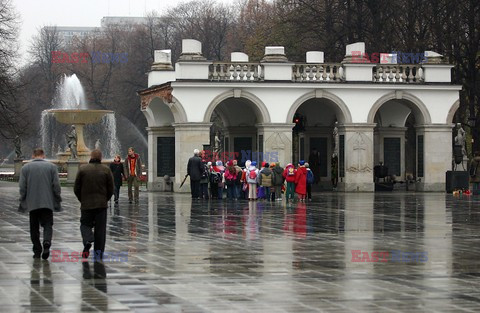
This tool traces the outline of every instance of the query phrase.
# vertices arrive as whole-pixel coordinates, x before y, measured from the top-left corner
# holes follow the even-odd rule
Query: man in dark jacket
[[[200,182],[203,170],[203,166],[201,158],[199,156],[199,150],[195,148],[194,152],[194,156],[189,159],[187,166],[187,173],[190,177],[190,183],[192,199],[199,199],[200,195]]]
[[[49,250],[51,246],[53,227],[53,211],[61,211],[61,189],[59,181],[57,167],[53,164],[44,160],[45,156],[43,149],[38,148],[33,151],[32,161],[28,163],[22,168],[19,181],[20,193],[20,203],[19,210],[29,212],[30,218],[30,234],[33,245],[34,258],[39,258],[48,259],[50,252]],[[39,234],[40,225],[44,228],[43,245],[43,254],[42,251],[42,245],[40,242],[40,232]]]
[[[282,195],[281,190],[282,192],[282,187],[284,184],[284,178],[283,176],[284,168],[281,167],[279,162],[276,162],[275,166],[273,170],[274,174],[274,179],[273,184],[275,188],[275,197],[277,201],[281,201],[282,199]]]
[[[121,159],[120,155],[116,155],[113,162],[111,163],[110,164],[110,169],[112,172],[114,180],[114,199],[115,205],[118,205],[120,188],[122,186],[122,182],[125,177],[124,167],[121,161]]]
[[[81,167],[77,175],[74,186],[74,192],[77,198],[81,203],[81,224],[80,228],[84,246],[83,257],[88,258],[92,242],[94,242],[95,260],[101,260],[105,249],[106,232],[107,212],[108,202],[113,194],[114,185],[112,172],[109,168],[101,164],[102,154],[100,150],[93,150],[91,153],[91,158],[88,164]],[[91,231],[94,227],[94,232]]]

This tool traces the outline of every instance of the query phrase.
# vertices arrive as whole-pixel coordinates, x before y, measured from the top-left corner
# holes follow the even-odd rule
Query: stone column
[[[148,147],[151,147],[148,150],[148,178],[147,189],[150,191],[163,191],[167,190],[166,182],[163,175],[159,177],[157,174],[158,165],[157,158],[158,154],[157,147],[157,143],[158,137],[175,137],[175,129],[171,126],[166,126],[162,127],[147,127],[148,137]],[[171,156],[174,158],[176,156]],[[173,177],[170,178],[173,179]]]
[[[258,132],[259,135],[263,135],[263,145],[264,159],[268,162],[280,162],[280,164],[283,168],[287,163],[292,163],[292,128],[296,125],[293,123],[271,123],[267,124],[257,124]]]
[[[446,171],[450,170],[452,165],[452,129],[453,125],[441,124],[435,125],[422,125],[416,127],[417,139],[417,176],[422,180],[417,185],[417,190],[422,191],[445,191],[446,183]],[[423,176],[422,174],[423,167]]]
[[[14,161],[14,178],[19,178],[20,176],[21,170],[23,166],[24,159],[22,158],[15,158]]]
[[[179,188],[182,181],[187,173],[187,167],[188,159],[193,156],[194,149],[202,150],[204,145],[210,145],[210,128],[213,123],[177,123],[173,124],[175,131],[175,169],[174,192],[190,192],[190,185],[189,178],[186,179],[185,183],[181,189]]]
[[[380,164],[378,162],[383,162],[389,169],[389,173],[393,173],[390,165],[385,162],[384,157],[384,138],[400,138],[400,175],[397,175],[397,180],[405,180],[405,134],[408,128],[404,127],[379,127],[375,129],[375,143],[374,147],[375,151],[374,165]]]
[[[373,135],[375,124],[358,123],[347,124],[339,125],[340,146],[339,167],[339,177],[338,190],[343,191],[374,191],[373,172],[373,156],[374,152],[373,145]],[[344,177],[341,177],[341,163],[342,149],[343,149]],[[343,148],[342,146],[342,135],[343,137]]]

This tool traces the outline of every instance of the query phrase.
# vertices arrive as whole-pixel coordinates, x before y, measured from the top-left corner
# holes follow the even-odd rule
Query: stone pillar
[[[293,123],[271,123],[269,124],[257,124],[259,135],[263,135],[263,145],[264,159],[268,162],[279,162],[283,168],[288,163],[292,163],[292,128],[296,125]]]
[[[446,183],[446,171],[450,170],[452,165],[452,129],[453,125],[442,124],[436,125],[422,125],[416,127],[417,141],[417,176],[422,180],[417,185],[417,190],[422,191],[445,191]]]
[[[157,149],[158,137],[170,137],[175,138],[175,129],[171,126],[165,126],[161,127],[147,127],[148,137],[148,147],[150,147],[148,150],[148,178],[147,189],[150,191],[169,191],[171,190],[168,185],[166,185],[165,177],[163,176],[167,174],[165,174],[158,176],[158,151]],[[175,154],[175,150],[169,152]],[[175,155],[172,156],[175,160]],[[170,179],[174,179],[171,176]],[[166,149],[170,147],[165,147]]]
[[[70,160],[66,162],[67,166],[67,183],[74,183],[79,169],[80,163],[80,161],[76,160]]]
[[[405,134],[408,128],[404,127],[376,127],[375,130],[375,143],[374,147],[375,151],[374,165],[380,164],[378,163],[383,162],[385,166],[389,167],[389,173],[393,173],[391,167],[384,159],[384,138],[400,138],[400,175],[395,174],[398,180],[405,180]]]
[[[190,192],[190,185],[189,178],[186,179],[185,183],[181,189],[179,187],[184,178],[187,173],[187,167],[188,159],[193,156],[194,149],[202,150],[204,145],[210,145],[210,128],[213,123],[177,123],[173,124],[175,131],[175,169],[174,192]]]
[[[374,191],[373,172],[373,156],[374,152],[373,145],[373,135],[375,124],[357,123],[339,125],[340,146],[339,166],[339,177],[338,190],[343,191],[366,191],[370,192]],[[343,155],[344,166],[344,177],[341,177],[341,167],[342,161],[340,158]],[[343,148],[342,145],[342,135],[343,137]],[[342,154],[342,148],[344,152]]]
[[[17,159],[17,157],[14,161],[14,178],[19,178],[20,176],[21,170],[23,166],[23,159]]]

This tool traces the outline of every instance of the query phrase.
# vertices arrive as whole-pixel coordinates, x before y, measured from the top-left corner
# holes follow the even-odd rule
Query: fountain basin
[[[76,109],[50,109],[45,111],[53,116],[60,123],[74,125],[77,133],[77,148],[78,160],[81,162],[88,162],[90,155],[90,151],[85,144],[83,131],[84,125],[99,123],[105,115],[114,113],[113,111],[107,110]],[[58,159],[62,164],[69,160],[71,154],[68,148],[67,151],[57,154]]]
[[[47,112],[54,115],[57,121],[63,124],[68,124],[77,125],[84,124],[82,125],[88,124],[92,124],[100,122],[103,117],[108,114],[112,114],[115,112],[108,110],[91,110],[87,109],[83,110],[77,109],[48,109]]]

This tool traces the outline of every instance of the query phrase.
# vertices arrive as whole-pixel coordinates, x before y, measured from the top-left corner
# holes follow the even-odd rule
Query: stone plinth
[[[16,178],[20,177],[20,173],[23,166],[23,163],[24,159],[15,159],[14,162],[14,177]]]
[[[320,51],[310,51],[306,52],[306,63],[309,63],[320,64],[324,63],[324,52]]]
[[[231,62],[249,62],[249,56],[246,54],[242,52],[232,52],[231,55]]]
[[[74,183],[79,169],[80,163],[80,161],[76,160],[70,160],[66,162],[67,166],[67,183]]]

